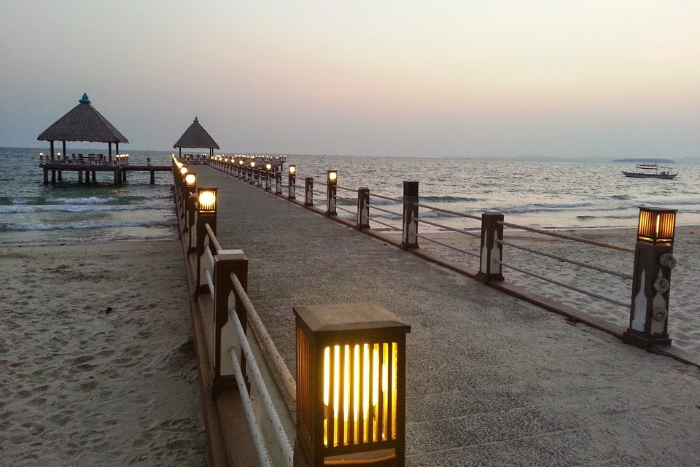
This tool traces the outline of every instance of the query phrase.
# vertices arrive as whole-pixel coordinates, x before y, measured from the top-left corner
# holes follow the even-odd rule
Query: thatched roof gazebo
[[[204,148],[209,149],[209,157],[212,158],[214,149],[219,149],[218,145],[214,140],[202,126],[196,116],[193,123],[189,126],[178,140],[172,148],[179,148],[179,158],[182,158],[182,148]]]
[[[49,141],[51,146],[51,159],[54,160],[54,141],[63,141],[63,153],[65,158],[66,141],[105,142],[109,144],[109,155],[110,161],[112,154],[112,143],[116,143],[116,153],[119,154],[119,143],[129,143],[128,139],[123,135],[103,116],[93,107],[85,92],[77,105],[38,136],[39,141]]]

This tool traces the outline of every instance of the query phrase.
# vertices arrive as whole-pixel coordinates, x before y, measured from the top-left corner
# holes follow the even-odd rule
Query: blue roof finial
[[[195,116],[194,123],[199,123],[198,118],[199,117]]]
[[[84,93],[82,97],[79,101],[79,103],[84,104],[91,104],[91,102],[88,97],[86,93]]]

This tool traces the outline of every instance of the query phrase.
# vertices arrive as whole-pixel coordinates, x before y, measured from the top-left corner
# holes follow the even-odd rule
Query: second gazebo
[[[190,149],[197,148],[204,148],[209,149],[209,158],[211,159],[213,156],[214,149],[219,149],[218,145],[205,129],[201,125],[197,117],[195,117],[194,121],[186,130],[174,145],[173,148],[179,148],[179,158],[182,159],[182,148],[186,148]]]

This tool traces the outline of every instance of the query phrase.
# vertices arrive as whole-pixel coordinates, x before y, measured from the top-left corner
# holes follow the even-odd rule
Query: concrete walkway
[[[390,310],[413,327],[407,338],[407,466],[700,466],[700,369],[625,345],[608,334],[575,323],[477,283],[210,168],[193,165],[199,187],[218,187],[218,238],[224,248],[242,248],[249,260],[249,295],[293,374],[295,370],[295,341],[292,305],[303,305],[372,302]]]

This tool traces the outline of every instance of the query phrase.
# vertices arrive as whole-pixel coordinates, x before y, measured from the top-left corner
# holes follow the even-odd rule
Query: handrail
[[[247,338],[247,337],[234,308],[229,311],[229,317],[235,325],[236,332],[251,372],[257,390],[261,397],[262,405],[272,425],[275,438],[283,454],[288,467],[293,467],[293,450],[273,403]],[[229,352],[235,354],[235,349],[231,348]]]
[[[610,243],[584,239],[578,237],[531,227],[514,224],[502,221],[498,221],[498,224],[508,227],[524,230],[545,235],[579,242],[627,252],[631,252],[634,253],[634,248],[626,247],[619,245],[615,245]]]
[[[445,209],[417,203],[417,207],[426,208],[435,211],[446,213],[460,217],[464,217],[473,219],[481,221],[482,217],[470,214],[462,213]]]
[[[233,370],[235,374],[235,378],[243,405],[244,411],[250,427],[251,433],[258,457],[261,467],[273,467],[264,441],[264,437],[255,417],[253,406],[247,389],[241,369],[240,362],[236,354],[235,349],[229,349],[229,354],[233,363]]]
[[[370,193],[370,196],[378,197],[379,198],[397,202],[397,203],[401,203],[404,201],[400,198],[393,198],[386,196],[381,195],[374,193]]]
[[[238,278],[235,274],[231,274],[231,278],[234,288],[242,303],[247,313],[248,322],[251,326],[258,340],[272,360],[273,366],[278,373],[282,381],[284,388],[295,407],[296,405],[296,382],[283,359],[277,350],[272,339],[267,332],[254,307]]]
[[[543,256],[553,259],[570,263],[576,265],[612,275],[625,279],[632,280],[634,275],[621,273],[597,266],[562,257],[528,248],[523,246],[500,240],[496,240],[497,243]]]
[[[447,230],[478,238],[481,238],[481,235],[470,232],[465,229],[459,229],[448,226],[430,221],[424,219],[419,217],[414,218],[420,222],[422,222],[431,225],[443,228]]]

